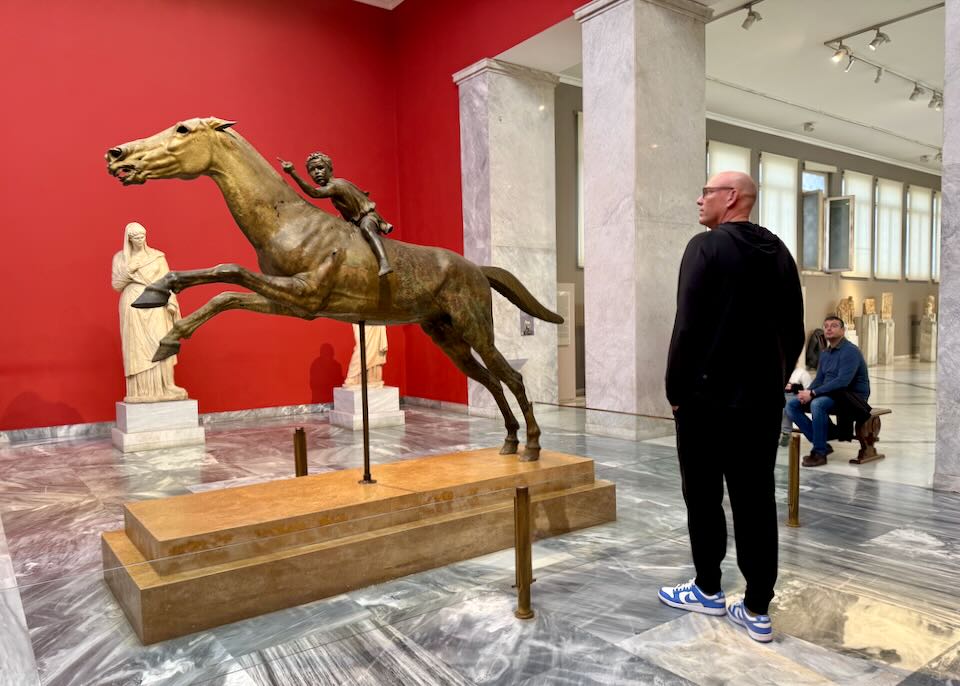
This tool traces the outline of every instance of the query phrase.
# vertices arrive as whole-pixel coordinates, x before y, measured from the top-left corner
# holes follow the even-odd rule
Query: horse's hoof
[[[531,462],[538,461],[540,453],[540,448],[531,448],[527,447],[523,452],[519,458],[519,462]]]
[[[155,288],[151,286],[147,286],[139,297],[132,303],[132,307],[141,309],[162,307],[166,305],[171,294],[170,290]]]
[[[519,440],[515,439],[506,439],[499,453],[501,455],[509,455],[516,454],[518,451]]]
[[[181,345],[180,342],[170,343],[161,342],[157,350],[152,359],[153,362],[159,362],[179,353]]]

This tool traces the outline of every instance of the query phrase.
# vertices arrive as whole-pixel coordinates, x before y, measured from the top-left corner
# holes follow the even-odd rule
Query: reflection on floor
[[[361,435],[330,426],[324,415],[238,422],[209,429],[207,447],[122,455],[101,439],[0,447],[0,684],[207,684],[257,686],[271,684],[829,684],[960,684],[960,496],[926,489],[933,471],[934,375],[931,365],[904,362],[873,370],[874,404],[893,408],[880,433],[886,460],[858,467],[845,463],[855,449],[842,443],[826,468],[802,470],[801,529],[781,528],[781,574],[773,610],[777,638],[771,645],[757,644],[723,618],[685,614],[659,604],[655,588],[692,576],[675,453],[665,423],[659,437],[636,442],[585,434],[584,409],[541,407],[545,447],[596,459],[599,476],[617,482],[619,521],[535,544],[534,620],[513,618],[513,553],[506,551],[149,647],[141,647],[100,577],[99,532],[121,527],[121,502],[291,476],[293,425],[306,426],[312,472],[360,466]],[[419,455],[500,444],[503,431],[493,420],[408,407],[406,427],[372,431],[373,464]],[[724,580],[728,595],[743,591],[731,547]],[[778,468],[779,499],[785,502],[785,452]]]

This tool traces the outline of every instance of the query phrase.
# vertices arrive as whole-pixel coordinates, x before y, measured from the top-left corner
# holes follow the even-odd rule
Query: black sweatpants
[[[675,415],[678,451],[683,492],[688,514],[688,526],[697,584],[705,593],[712,594],[721,589],[721,563],[726,554],[727,532],[723,504],[725,478],[733,516],[738,565],[746,581],[745,605],[751,613],[766,614],[774,593],[778,562],[778,523],[776,507],[774,474],[782,408],[775,405],[763,410],[689,406],[680,406]]]

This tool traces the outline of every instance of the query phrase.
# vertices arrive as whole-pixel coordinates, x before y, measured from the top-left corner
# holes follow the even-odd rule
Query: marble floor
[[[306,427],[312,473],[361,465],[361,434],[330,426],[324,414],[233,421],[208,427],[207,446],[122,455],[104,438],[11,444],[0,448],[0,685],[136,685],[503,684],[904,684],[960,684],[960,495],[932,491],[935,374],[931,365],[906,361],[871,369],[875,404],[893,409],[880,434],[885,460],[859,467],[845,463],[854,448],[841,443],[828,466],[801,472],[801,528],[780,527],[781,572],[773,607],[775,642],[761,646],[725,619],[675,611],[657,602],[656,587],[692,577],[671,423],[647,421],[636,427],[637,441],[591,434],[589,409],[537,406],[546,448],[594,458],[599,476],[617,483],[618,521],[535,543],[534,620],[514,619],[513,552],[505,551],[155,645],[142,647],[101,579],[99,532],[122,527],[121,503],[292,476],[292,428]],[[498,445],[503,432],[495,420],[408,406],[406,427],[371,431],[374,465],[421,455]],[[732,544],[725,565],[724,590],[735,596],[742,588]],[[786,450],[778,465],[778,498],[785,515]]]

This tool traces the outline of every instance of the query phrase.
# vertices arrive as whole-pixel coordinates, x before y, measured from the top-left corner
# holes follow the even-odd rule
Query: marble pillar
[[[859,347],[867,365],[872,366],[876,365],[878,360],[879,334],[879,318],[877,314],[865,314],[857,318],[857,330],[859,333],[860,343]]]
[[[882,365],[891,365],[894,363],[895,349],[895,323],[893,319],[880,320],[878,327],[878,355],[877,364]]]
[[[941,277],[940,286],[938,358],[937,379],[937,431],[933,488],[960,492],[960,0],[947,0],[945,10],[944,133],[942,186],[943,205],[941,235]]]
[[[485,59],[453,75],[459,89],[464,237],[464,255],[475,263],[503,267],[517,276],[535,297],[549,309],[556,311],[556,232],[554,91],[559,78],[551,74],[491,59]],[[529,400],[553,403],[558,401],[557,326],[534,319],[527,327],[521,322],[523,313],[498,294],[493,294],[496,346],[522,375]],[[500,416],[493,398],[483,386],[470,379],[468,389],[469,412],[487,416]],[[512,394],[506,395],[516,409]]]
[[[591,408],[669,417],[671,412],[665,397],[664,380],[667,352],[676,308],[675,293],[680,260],[688,240],[698,231],[696,200],[704,180],[705,120],[705,23],[712,11],[691,0],[595,0],[574,12],[582,24],[584,121],[585,323],[586,403]]]

